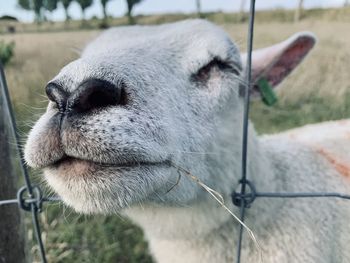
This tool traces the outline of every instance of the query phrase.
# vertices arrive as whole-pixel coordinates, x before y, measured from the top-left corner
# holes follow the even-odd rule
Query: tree
[[[200,0],[196,0],[196,5],[197,15],[198,17],[202,17],[201,8],[201,1]]]
[[[53,11],[57,9],[58,0],[44,0],[43,5],[44,9],[45,9],[51,13],[51,15]]]
[[[32,10],[34,11],[35,15],[35,20],[40,23],[41,22],[43,21],[43,16],[42,12],[43,4],[43,0],[32,0]]]
[[[143,0],[127,0],[127,13],[129,24],[134,24],[134,19],[132,15],[132,10],[134,6],[142,1]]]
[[[299,0],[298,5],[295,11],[294,21],[296,22],[301,20],[299,19],[301,19],[303,14],[302,14],[303,12],[304,0]]]
[[[103,12],[104,20],[108,19],[107,18],[106,6],[107,4],[110,0],[101,0],[101,4]]]
[[[80,5],[82,12],[82,19],[85,20],[85,12],[86,8],[90,7],[92,5],[93,1],[94,0],[76,0],[76,2]]]
[[[246,1],[247,0],[241,0],[239,13],[238,18],[238,22],[245,22],[247,18],[245,11]]]
[[[18,3],[20,7],[26,10],[34,11],[35,17],[35,21],[39,22],[40,23],[43,19],[42,9],[43,7],[43,0],[18,0]]]
[[[68,9],[73,0],[60,0],[60,1],[62,4],[64,8],[65,12],[66,21],[68,21],[70,18],[68,11]]]
[[[31,10],[30,0],[18,0],[18,5],[22,8],[29,11]]]

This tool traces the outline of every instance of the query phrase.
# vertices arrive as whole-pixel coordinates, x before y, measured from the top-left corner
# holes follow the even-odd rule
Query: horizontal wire
[[[257,199],[258,197],[265,198],[313,198],[328,197],[332,197],[344,199],[349,199],[350,201],[350,195],[332,192],[325,192],[309,193],[305,192],[297,193],[281,193],[257,192],[256,195]]]
[[[16,199],[11,199],[9,200],[1,200],[0,202],[0,206],[5,205],[14,204],[18,204],[18,200]]]
[[[56,196],[53,197],[44,197],[40,200],[38,200],[34,198],[29,198],[24,200],[24,202],[28,204],[33,203],[37,203],[37,202],[41,203],[48,202],[59,202],[63,200],[60,197]],[[11,199],[7,200],[0,200],[0,206],[5,205],[13,204],[17,204],[19,203],[18,199]]]
[[[288,193],[274,192],[276,193],[270,192],[256,192],[254,195],[257,198],[320,198],[331,197],[350,200],[350,195],[346,194],[339,193],[333,192],[321,192],[311,193],[313,192]],[[61,198],[57,196],[53,196],[55,197],[43,197],[40,202],[46,203],[57,202],[62,202]],[[11,199],[7,200],[1,200],[0,202],[0,206],[3,205],[14,204],[18,204],[18,199]],[[242,194],[240,194],[235,195],[239,198],[249,198],[253,195],[250,194],[240,195]],[[29,198],[24,200],[26,203],[30,203],[37,202],[37,200],[35,199]]]

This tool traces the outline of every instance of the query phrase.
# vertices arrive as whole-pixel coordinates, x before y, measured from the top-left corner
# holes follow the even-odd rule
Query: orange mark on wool
[[[338,121],[338,123],[340,126],[344,126],[349,124],[349,121],[347,120],[342,120]]]
[[[290,133],[289,136],[290,139],[296,139],[296,135],[294,133]]]
[[[317,149],[317,152],[324,157],[325,157],[326,160],[330,162],[335,169],[342,175],[348,177],[350,177],[350,166],[334,157],[331,153],[328,152],[323,149]]]

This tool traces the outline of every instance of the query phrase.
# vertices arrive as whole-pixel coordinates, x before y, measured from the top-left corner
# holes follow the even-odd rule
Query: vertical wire
[[[47,263],[46,255],[44,246],[42,240],[41,235],[41,231],[38,218],[38,211],[35,205],[32,205],[31,207],[32,219],[34,227],[36,238],[39,246],[39,250],[42,263]]]
[[[5,76],[2,64],[0,62],[0,80],[1,92],[4,96],[4,105],[8,111],[10,127],[14,135],[17,152],[20,159],[20,163],[21,171],[23,175],[27,189],[29,198],[34,198],[33,187],[30,180],[28,171],[25,165],[23,152],[20,146],[19,141],[19,136],[17,130],[15,118],[11,103]],[[43,243],[42,241],[40,227],[38,219],[38,210],[35,204],[31,203],[32,218],[37,241],[39,246],[40,254],[42,262],[45,263],[47,262]]]
[[[0,63],[0,84],[2,93],[4,96],[4,106],[7,108],[9,117],[10,128],[11,130],[14,135],[16,147],[17,152],[19,156],[20,162],[21,173],[23,174],[27,188],[28,194],[30,198],[33,198],[33,188],[29,178],[28,170],[26,168],[24,161],[24,157],[19,142],[19,136],[17,130],[15,119],[15,118],[11,104],[10,98],[3,68],[3,67]]]
[[[255,0],[251,0],[250,5],[250,13],[248,33],[248,40],[247,47],[248,45],[247,54],[247,59],[245,75],[247,85],[245,89],[244,105],[243,128],[242,150],[241,175],[241,196],[244,196],[246,191],[247,165],[248,138],[248,127],[249,121],[248,121],[250,101],[251,78],[252,76],[251,72],[252,66],[252,60],[253,38],[254,27],[255,9]],[[237,250],[237,258],[236,262],[240,263],[241,258],[241,254],[243,233],[243,227],[244,226],[240,225],[240,229]],[[245,199],[241,197],[240,210],[240,218],[242,222],[244,222],[245,212]]]

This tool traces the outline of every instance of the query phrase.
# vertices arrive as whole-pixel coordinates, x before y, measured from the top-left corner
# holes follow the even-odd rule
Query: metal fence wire
[[[332,198],[350,199],[350,195],[333,192],[316,192],[312,193],[304,192],[293,193],[281,192],[261,192],[257,191],[255,186],[247,177],[247,157],[248,133],[250,97],[250,92],[252,85],[251,73],[254,25],[255,11],[255,0],[251,0],[250,3],[247,52],[247,59],[245,75],[246,82],[244,98],[243,130],[241,168],[241,177],[237,184],[241,191],[236,191],[232,193],[232,203],[240,208],[240,220],[244,223],[245,213],[246,209],[251,207],[256,198]],[[20,162],[21,172],[25,181],[25,185],[18,190],[16,199],[6,200],[0,200],[0,205],[18,204],[19,208],[31,213],[36,238],[39,248],[42,263],[47,263],[44,245],[41,236],[41,231],[38,218],[38,213],[42,212],[42,205],[46,202],[56,202],[62,200],[58,197],[47,197],[43,196],[40,187],[32,184],[29,175],[27,168],[24,162],[23,153],[19,143],[19,136],[17,132],[16,123],[11,104],[7,85],[2,65],[0,63],[0,92],[3,96],[5,109],[6,107],[9,118],[10,127],[15,137],[15,141],[17,152],[20,158]],[[243,238],[243,226],[241,223],[236,250],[236,262],[241,263],[241,250]]]

